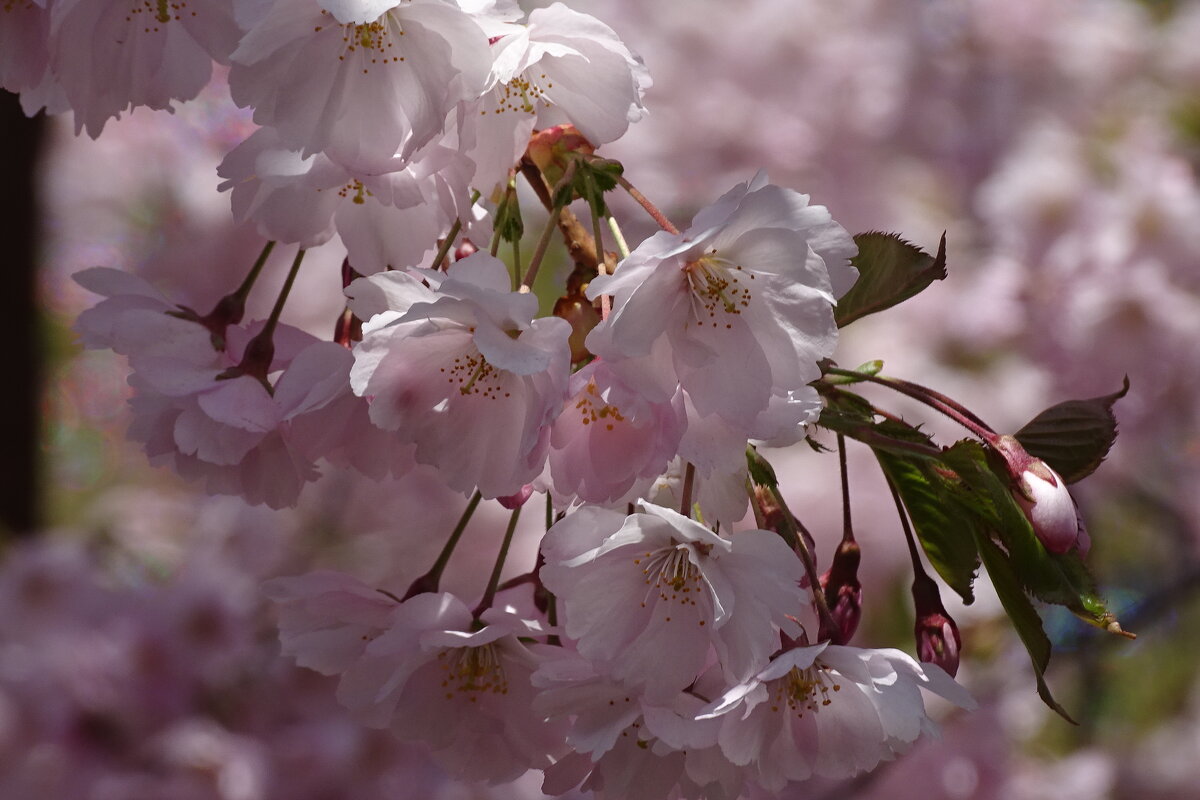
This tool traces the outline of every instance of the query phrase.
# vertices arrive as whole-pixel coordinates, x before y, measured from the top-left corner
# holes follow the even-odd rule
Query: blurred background
[[[930,251],[947,232],[949,277],[904,306],[851,325],[838,349],[840,364],[883,358],[888,373],[931,385],[961,401],[1001,431],[1013,431],[1047,405],[1114,392],[1127,374],[1133,387],[1116,408],[1121,434],[1106,464],[1074,490],[1092,534],[1092,563],[1111,606],[1138,641],[1122,641],[1049,610],[1044,617],[1055,648],[1048,682],[1080,724],[1072,727],[1041,705],[1025,654],[983,579],[970,607],[946,602],[963,631],[965,657],[959,677],[982,703],[979,712],[946,718],[942,739],[849,784],[797,788],[795,798],[1196,798],[1200,746],[1200,241],[1200,2],[1117,0],[677,0],[574,2],[609,23],[644,59],[653,78],[648,117],[603,154],[621,159],[631,180],[678,222],[762,168],[774,182],[809,194],[850,231],[893,230]],[[265,578],[330,566],[400,591],[430,560],[465,503],[424,469],[381,485],[330,469],[292,511],[278,512],[203,492],[148,464],[140,447],[126,442],[126,364],[111,352],[82,352],[70,330],[74,317],[98,300],[69,279],[75,271],[100,264],[138,272],[180,302],[204,310],[236,284],[263,244],[254,231],[233,226],[214,166],[253,128],[218,77],[201,98],[171,114],[142,109],[107,127],[100,141],[73,137],[69,118],[3,122],[11,290],[4,299],[3,551],[0,555],[0,798],[274,800],[539,798],[537,775],[503,788],[449,781],[416,750],[351,722],[335,702],[332,682],[279,658],[272,611],[257,590]],[[850,449],[850,470],[867,597],[857,645],[913,648],[908,586],[912,579],[902,535],[869,453]],[[841,535],[836,458],[804,451],[774,453],[792,508],[814,532],[823,564]],[[335,241],[311,255],[284,319],[328,338],[341,305]],[[470,587],[489,565],[502,529],[498,514],[472,522],[473,553],[452,561],[449,580]],[[249,315],[266,316],[290,254],[278,252]],[[871,395],[949,440],[962,434],[891,396]],[[653,230],[632,204],[616,201],[631,244]],[[37,203],[24,199],[19,181],[32,164]],[[35,257],[22,256],[20,236],[37,232]],[[425,557],[411,555],[414,532],[427,540]],[[515,559],[532,560],[535,533]]]

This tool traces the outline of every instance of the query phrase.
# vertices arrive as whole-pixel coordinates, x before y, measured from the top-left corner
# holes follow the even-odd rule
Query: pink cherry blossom
[[[284,145],[299,150],[303,158],[325,149],[348,163],[388,159],[399,152],[406,157],[441,134],[446,117],[459,101],[474,100],[483,90],[491,62],[485,33],[454,4],[435,0],[392,2],[369,0],[296,0],[275,3],[246,35],[233,55],[229,87],[236,103],[254,108],[254,122],[277,129]]]
[[[681,383],[699,417],[715,415],[751,435],[775,397],[801,390],[821,374],[816,362],[832,354],[837,337],[832,310],[836,298],[850,287],[856,274],[847,261],[856,251],[851,237],[819,206],[809,206],[807,196],[769,184],[762,174],[735,188],[695,216],[691,227],[680,235],[661,232],[648,239],[620,264],[615,275],[598,277],[588,288],[588,297],[613,294],[613,313],[587,337],[590,351],[611,361],[613,370],[654,401],[669,398]],[[816,414],[816,403],[808,405],[808,415]]]
[[[898,650],[871,650],[826,644],[795,648],[775,657],[767,667],[751,679],[732,687],[700,717],[724,719],[718,739],[723,754],[735,764],[752,767],[752,777],[769,791],[779,792],[788,782],[812,777],[849,778],[907,750],[922,733],[936,733],[936,727],[926,714],[921,689],[938,695],[965,709],[976,707],[967,692],[934,664],[921,665]]]
[[[457,219],[469,222],[474,218],[468,188],[474,165],[454,146],[457,136],[448,136],[427,145],[409,159],[389,158],[356,168],[339,164],[321,152],[304,158],[299,151],[282,146],[277,130],[262,128],[229,153],[217,171],[226,181],[218,188],[230,190],[235,220],[254,219],[263,237],[311,248],[339,234],[353,266],[362,275],[387,269],[418,266],[433,256],[438,240]]]
[[[475,130],[476,145],[471,154],[477,164],[476,185],[485,192],[504,177],[526,148],[532,129],[572,123],[594,146],[614,141],[624,134],[630,124],[643,117],[642,95],[651,83],[646,69],[607,25],[593,17],[556,3],[531,12],[527,25],[509,25],[493,31],[490,91],[471,107],[468,122]]]
[[[550,424],[565,402],[569,367],[569,324],[558,318],[533,319],[538,305],[534,296],[509,291],[510,279],[501,261],[481,252],[452,264],[443,279],[431,274],[426,279],[439,284],[436,290],[425,285],[419,276],[398,272],[383,273],[354,281],[347,290],[352,310],[366,322],[362,341],[356,348],[350,383],[356,393],[369,399],[371,421],[416,444],[416,461],[440,468],[449,485],[466,493],[477,487],[487,498],[513,495],[542,472],[549,444]]]
[[[424,742],[432,748],[435,760],[460,777],[497,783],[514,779],[529,769],[545,767],[566,753],[563,723],[546,723],[543,716],[532,710],[533,688],[529,679],[541,660],[539,647],[523,644],[518,638],[546,633],[538,624],[526,621],[506,611],[493,610],[483,613],[482,626],[475,625],[472,614],[461,600],[449,594],[419,594],[394,607],[385,630],[370,638],[361,657],[345,670],[338,688],[338,698],[370,725],[389,728],[402,739]]]
[[[564,613],[566,632],[584,657],[601,664],[614,678],[642,688],[649,701],[661,701],[686,687],[702,672],[714,648],[722,668],[731,680],[744,680],[762,668],[779,644],[779,629],[797,632],[789,616],[805,605],[798,584],[802,570],[799,560],[776,534],[765,531],[739,531],[727,539],[669,509],[642,503],[641,512],[628,516],[588,505],[564,518],[549,531],[543,543],[542,581],[558,598]]]
[[[571,396],[551,429],[549,467],[554,493],[562,497],[575,496],[587,503],[607,503],[619,500],[638,484],[646,484],[663,472],[676,453],[685,422],[679,395],[667,403],[651,403],[624,385],[607,367],[607,363],[599,358],[572,375],[570,386]]]
[[[214,60],[225,64],[242,33],[235,21],[232,0],[186,0],[168,3],[164,0],[56,0],[50,5],[51,21],[50,37],[51,67],[75,114],[76,131],[85,129],[95,139],[109,119],[132,107],[145,106],[154,109],[169,109],[174,100],[192,100],[209,81]]]

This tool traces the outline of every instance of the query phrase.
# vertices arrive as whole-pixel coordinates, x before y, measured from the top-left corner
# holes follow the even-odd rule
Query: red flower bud
[[[514,510],[524,505],[524,504],[534,492],[532,484],[526,484],[515,494],[503,497],[495,498],[505,509]]]
[[[912,591],[916,612],[916,620],[914,628],[918,658],[921,662],[936,664],[952,677],[956,675],[959,666],[961,646],[961,637],[957,626],[942,604],[937,584],[923,573],[914,580]]]
[[[1031,456],[1013,436],[1002,436],[994,445],[996,452],[1003,457],[1014,484],[1012,491],[1014,498],[1024,511],[1038,538],[1049,551],[1062,554],[1077,548],[1085,556],[1090,546],[1090,539],[1063,478],[1041,459]]]
[[[828,640],[837,645],[844,645],[853,637],[861,619],[862,597],[862,586],[857,577],[857,572],[861,558],[861,552],[857,543],[852,540],[841,542],[834,556],[831,567],[819,580],[836,630],[827,630],[823,624],[819,633],[819,640]]]

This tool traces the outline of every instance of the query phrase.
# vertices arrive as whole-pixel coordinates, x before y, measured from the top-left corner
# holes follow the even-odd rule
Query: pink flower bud
[[[956,674],[959,666],[961,646],[961,637],[956,624],[944,609],[936,583],[926,575],[920,575],[914,582],[912,589],[916,611],[916,620],[914,628],[919,661],[937,665],[953,678]]]
[[[524,505],[533,493],[534,490],[532,484],[525,484],[517,493],[508,496],[496,497],[497,501],[506,509],[510,510],[514,510]]]
[[[855,541],[843,541],[836,552],[830,569],[821,577],[820,581],[836,630],[826,630],[823,626],[819,634],[819,640],[829,640],[838,645],[844,645],[850,640],[856,631],[861,618],[862,598],[862,586],[856,575],[861,558],[861,550]]]
[[[1056,553],[1065,553],[1077,547],[1085,553],[1090,542],[1078,514],[1074,502],[1062,478],[1040,459],[1033,459],[1021,474],[1019,489],[1014,492],[1014,497],[1024,510],[1038,538],[1049,551]]]

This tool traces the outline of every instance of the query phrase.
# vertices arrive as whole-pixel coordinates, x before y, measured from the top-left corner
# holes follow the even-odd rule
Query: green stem
[[[612,215],[607,215],[607,220],[610,231],[613,236],[622,259],[627,258],[630,253],[628,245],[624,237],[616,220]]]
[[[440,270],[443,263],[453,245],[454,241],[462,229],[462,223],[460,219],[456,219],[447,235],[440,246],[431,265],[431,269],[436,270]],[[477,190],[473,190],[471,194],[471,205],[478,201],[481,193]]]
[[[468,523],[480,502],[482,498],[481,493],[477,490],[471,497],[464,511],[434,564],[429,571],[415,580],[404,596],[405,600],[422,593],[438,591],[441,576]]]
[[[851,514],[851,509],[849,493],[847,458],[845,450],[845,438],[842,433],[837,433],[836,437],[839,456],[839,464],[842,489],[843,513],[843,542],[854,542]]]
[[[555,187],[552,195],[555,202],[537,245],[520,287],[520,291],[530,291],[536,278],[539,268],[554,232],[557,228],[560,214],[565,204],[562,197],[562,189],[570,184],[573,179],[576,168],[576,163],[573,159],[568,165],[561,180]]]
[[[602,276],[608,274],[606,257],[603,246],[602,229],[599,215],[593,206],[592,209],[593,234],[597,259],[597,273]],[[600,314],[602,320],[607,319],[611,312],[612,299],[610,295],[601,295],[599,299],[601,307]]]
[[[266,242],[263,248],[253,266],[241,285],[235,291],[232,296],[242,303],[244,303],[250,291],[255,283],[276,243],[274,240]]]
[[[485,592],[479,604],[473,611],[473,617],[478,621],[482,613],[492,606],[499,583],[499,579],[510,547],[520,514],[521,506],[519,506],[512,511],[508,525],[505,532],[504,538]]]

